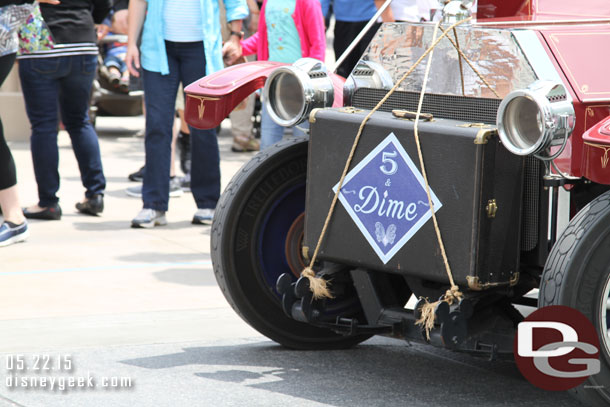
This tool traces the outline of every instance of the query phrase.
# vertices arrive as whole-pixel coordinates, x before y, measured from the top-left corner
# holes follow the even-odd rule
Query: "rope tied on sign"
[[[432,43],[428,48],[399,80],[392,88],[365,117],[361,123],[353,143],[332,201],[321,232],[316,245],[315,249],[308,266],[301,273],[301,277],[306,277],[309,281],[310,288],[313,299],[333,298],[333,294],[328,287],[328,281],[322,278],[317,276],[313,268],[327,230],[346,176],[363,132],[365,125],[372,116],[388,99],[440,42],[454,28],[470,20],[470,18],[455,23],[446,30],[437,38]],[[440,22],[435,25],[435,34],[440,24]],[[422,94],[425,89],[426,88],[422,88]]]
[[[423,60],[429,55],[414,123],[414,134],[422,175],[424,179],[428,201],[436,235],[446,272],[451,286],[438,301],[431,303],[426,299],[419,311],[420,315],[416,323],[424,328],[428,341],[430,337],[430,332],[435,326],[435,310],[439,303],[443,301],[451,305],[461,300],[464,296],[455,282],[447,256],[435,212],[420,142],[418,128],[423,102],[432,61],[433,51],[443,38],[447,38],[458,52],[460,60],[460,68],[462,79],[462,92],[464,93],[462,68],[461,64],[462,58],[488,88],[493,92],[496,97],[500,98],[498,94],[485,79],[460,49],[455,28],[460,25],[468,22],[471,18],[456,22],[447,29],[442,29],[439,21],[435,26],[431,45],[391,89],[365,117],[362,122],[355,138],[340,179],[313,255],[308,266],[302,271],[301,276],[308,278],[314,299],[334,298],[328,287],[328,281],[316,276],[313,266],[324,238],[344,182],[365,126],[374,113],[381,107]],[[452,31],[456,38],[455,42],[448,34]],[[437,38],[438,28],[444,32]]]

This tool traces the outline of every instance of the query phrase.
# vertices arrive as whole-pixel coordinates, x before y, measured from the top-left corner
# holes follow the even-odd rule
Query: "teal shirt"
[[[143,68],[149,71],[158,72],[164,75],[169,74],[169,70],[164,37],[163,0],[148,0],[148,9],[142,33],[141,56],[141,63]],[[206,75],[216,72],[224,68],[222,57],[222,42],[218,3],[217,0],[200,0],[202,16],[203,41],[206,63]],[[249,14],[246,0],[225,0],[227,21],[241,20]]]
[[[295,11],[296,0],[268,0],[265,7],[265,17],[267,29],[267,33],[269,56],[269,61],[292,63],[302,57],[300,38],[293,18],[292,17]]]

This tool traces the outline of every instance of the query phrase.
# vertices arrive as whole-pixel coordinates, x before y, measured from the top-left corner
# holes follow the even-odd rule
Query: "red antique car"
[[[309,120],[309,137],[288,139],[256,155],[233,179],[218,204],[212,230],[212,253],[217,280],[229,302],[240,316],[261,333],[285,346],[302,349],[350,347],[378,333],[492,357],[512,356],[517,328],[534,306],[563,305],[579,310],[594,325],[599,343],[599,368],[571,392],[594,406],[610,405],[610,191],[610,84],[605,63],[610,42],[610,2],[603,0],[479,0],[475,19],[464,20],[467,6],[450,2],[443,23],[384,23],[348,79],[338,78],[319,61],[304,59],[291,66],[269,62],[254,62],[226,69],[187,86],[187,119],[194,127],[213,128],[248,94],[264,86],[270,113],[278,123],[289,126]],[[419,301],[406,305],[412,295]],[[566,374],[576,376],[574,365]]]

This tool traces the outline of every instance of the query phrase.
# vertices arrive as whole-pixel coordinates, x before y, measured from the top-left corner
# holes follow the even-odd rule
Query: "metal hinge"
[[[495,199],[490,199],[488,202],[487,206],[486,204],[486,210],[488,218],[495,218],[498,207]]]

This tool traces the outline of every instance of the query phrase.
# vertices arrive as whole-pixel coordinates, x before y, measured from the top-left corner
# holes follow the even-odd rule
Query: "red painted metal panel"
[[[579,2],[571,0],[478,0],[477,20],[485,21],[489,19],[499,21],[538,21],[561,20],[581,20],[604,19],[610,18],[610,1],[606,0],[584,0]]]
[[[606,0],[585,0],[581,1],[567,0],[532,0],[532,12],[536,19],[548,19],[549,17],[563,19],[600,19],[610,17],[610,1]]]
[[[188,123],[194,127],[204,129],[216,128],[241,101],[257,89],[262,88],[268,76],[276,67],[287,64],[264,61],[260,62],[256,61],[232,66],[205,77],[187,86],[184,90],[186,96],[185,118]]]
[[[610,84],[607,67],[610,62],[610,56],[605,51],[610,43],[610,25],[590,25],[588,26],[574,26],[558,28],[549,28],[541,31],[553,53],[574,90],[578,98],[582,102],[597,100],[610,100]]]
[[[605,184],[610,183],[610,116],[600,122],[589,130],[583,136],[583,149],[582,158],[584,171],[583,175],[587,178],[593,181]]]
[[[479,0],[477,4],[477,19],[497,18],[519,16],[531,16],[531,0],[518,0],[514,1],[502,0]]]

